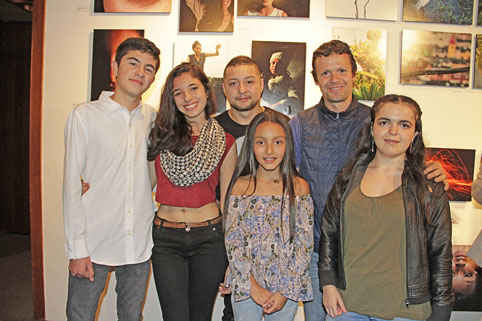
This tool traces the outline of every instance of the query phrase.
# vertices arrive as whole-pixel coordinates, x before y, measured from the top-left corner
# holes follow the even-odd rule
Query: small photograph
[[[470,245],[452,245],[452,253],[453,255],[452,262],[453,282],[452,287],[456,299],[454,305],[454,311],[482,311],[482,268],[467,255],[467,251],[470,249]]]
[[[478,6],[477,25],[481,26],[482,24],[482,0],[479,0]]]
[[[233,32],[234,24],[234,0],[180,0],[180,13],[179,32]]]
[[[379,20],[394,21],[397,19],[398,7],[398,0],[371,1],[369,0],[326,0],[326,16],[332,18],[343,18],[360,19]]]
[[[437,32],[424,31],[404,30],[402,37],[402,57],[400,77],[401,84],[442,86],[453,87],[468,87],[469,83],[469,76],[471,52],[471,34],[459,33]]]
[[[448,24],[471,25],[473,17],[473,8],[474,0],[403,0],[403,21],[427,22],[432,23],[444,23]]]
[[[309,12],[310,0],[299,0],[295,1],[289,0],[238,0],[238,16],[254,16],[277,17],[309,17]]]
[[[190,37],[175,41],[173,56],[174,57],[173,66],[175,66],[183,62],[189,62],[197,65],[205,72],[208,77],[222,78],[224,69],[225,66],[230,59],[229,52],[229,45],[227,41],[219,38],[212,38]]]
[[[345,42],[349,45],[357,64],[357,75],[353,90],[354,95],[358,100],[373,101],[385,95],[386,67],[387,33],[386,30],[376,30],[352,28],[333,28],[333,39],[338,39]]]
[[[439,162],[442,166],[447,176],[447,180],[449,184],[449,188],[447,194],[450,201],[471,201],[471,188],[474,172],[475,154],[475,150],[471,149],[459,149],[437,148],[426,148],[426,160],[429,162]]]
[[[295,115],[304,107],[304,91],[305,69],[306,43],[253,41],[251,56],[257,63],[260,66],[264,80],[264,88],[261,103],[262,106],[266,106],[281,112],[289,116]]]
[[[96,100],[99,98],[101,91],[113,91],[115,88],[115,78],[111,68],[111,62],[114,61],[117,48],[121,42],[128,38],[144,38],[144,30],[94,30],[93,39],[92,69],[91,90],[91,100]]]
[[[482,87],[482,35],[476,35],[476,43],[475,58],[474,75],[473,79],[474,79],[473,87],[481,89]]]
[[[99,13],[103,12],[110,13],[171,13],[171,4],[172,0],[94,0],[94,11]]]

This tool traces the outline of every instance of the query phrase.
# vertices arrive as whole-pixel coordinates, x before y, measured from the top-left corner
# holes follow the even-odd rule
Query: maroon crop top
[[[225,132],[226,140],[226,147],[223,155],[219,163],[213,173],[205,180],[199,183],[194,184],[188,187],[175,186],[167,177],[164,173],[160,164],[160,156],[158,155],[155,160],[155,165],[157,180],[156,201],[161,204],[170,206],[194,208],[198,208],[216,201],[216,188],[219,184],[220,178],[220,168],[228,152],[236,140],[229,134]],[[193,146],[194,145],[199,136],[192,136],[191,138]]]

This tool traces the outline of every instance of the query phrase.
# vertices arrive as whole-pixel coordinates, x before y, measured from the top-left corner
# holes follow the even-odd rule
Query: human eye
[[[238,83],[235,81],[229,81],[228,84],[228,86],[232,86],[231,87],[236,85]]]
[[[279,139],[275,141],[276,146],[277,145],[280,145],[284,144],[284,140],[283,139]]]
[[[343,73],[342,74],[347,72],[347,70],[343,68],[340,68],[339,71],[339,73]]]
[[[251,85],[255,83],[254,82],[253,80],[247,80],[246,83],[247,85]]]
[[[321,71],[321,76],[328,76],[329,74],[329,72],[327,71],[323,71],[322,73]]]
[[[154,74],[154,68],[152,67],[146,67],[145,69],[147,72],[152,74],[153,72]]]
[[[261,139],[257,139],[254,141],[255,145],[263,145],[264,143],[265,142]]]
[[[181,92],[180,94],[180,91],[174,91],[173,94],[174,97],[176,97],[180,96]]]
[[[386,120],[379,120],[378,123],[378,125],[383,126],[387,125],[388,123],[388,121]]]
[[[467,277],[468,278],[473,276],[474,275],[470,272],[464,272],[464,277]]]
[[[193,91],[193,92],[198,90],[199,88],[199,86],[195,85],[194,85],[190,87],[190,90]]]
[[[401,128],[406,129],[410,129],[412,127],[411,124],[407,123],[401,123]]]

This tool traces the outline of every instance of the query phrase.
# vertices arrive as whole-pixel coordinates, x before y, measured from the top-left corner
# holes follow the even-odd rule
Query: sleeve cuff
[[[66,243],[66,254],[68,259],[77,259],[84,258],[90,256],[90,254],[88,248],[87,241],[85,240],[79,240],[75,241],[71,241]]]
[[[428,321],[449,321],[451,316],[452,306],[446,306],[432,305],[432,312],[431,316],[426,320]]]

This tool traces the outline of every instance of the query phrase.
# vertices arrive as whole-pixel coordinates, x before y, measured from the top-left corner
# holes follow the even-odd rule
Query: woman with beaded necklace
[[[186,63],[177,66],[169,73],[162,91],[160,106],[154,126],[151,132],[148,159],[155,161],[157,182],[156,201],[161,204],[154,219],[153,232],[154,245],[152,257],[153,272],[164,321],[211,320],[213,307],[218,286],[223,279],[227,264],[220,210],[225,202],[222,196],[219,208],[216,199],[215,187],[220,186],[221,195],[225,195],[236,161],[236,150],[234,138],[225,132],[219,124],[210,116],[215,112],[215,100],[207,77],[199,67]]]

